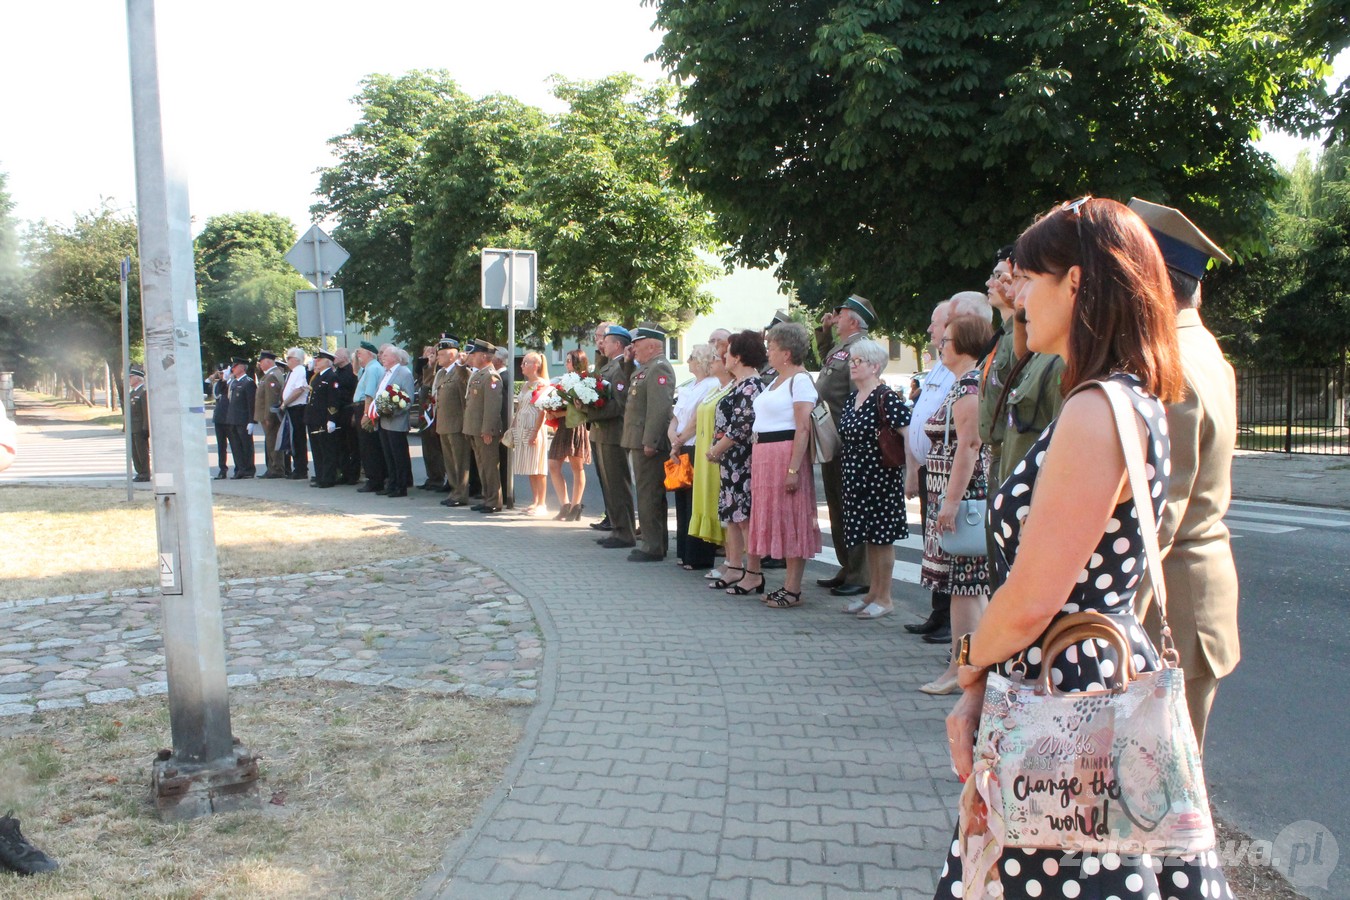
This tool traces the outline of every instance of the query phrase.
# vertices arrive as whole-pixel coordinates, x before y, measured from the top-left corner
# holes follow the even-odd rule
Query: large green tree
[[[44,358],[66,375],[96,363],[106,362],[115,373],[121,369],[121,342],[120,265],[126,256],[132,259],[132,272],[128,287],[130,340],[134,349],[143,344],[137,261],[137,227],[134,218],[106,206],[78,216],[70,226],[41,221],[32,226],[26,238],[25,254],[29,268],[28,315],[42,345]]]
[[[423,341],[448,329],[463,337],[505,340],[505,322],[502,313],[481,310],[480,251],[489,246],[532,250],[535,213],[521,198],[537,174],[538,145],[548,121],[540,110],[507,96],[495,95],[460,105],[446,115],[426,141],[421,204],[413,211],[412,289],[405,293],[393,318],[401,338]],[[518,314],[518,328],[528,329],[527,314]]]
[[[252,355],[261,349],[279,350],[298,341],[294,292],[310,286],[282,257],[296,241],[295,229],[289,219],[274,213],[247,211],[211,216],[195,242],[200,319],[199,324],[205,365],[224,360],[235,355]]]
[[[332,235],[352,255],[335,279],[335,286],[343,288],[348,319],[378,328],[397,318],[400,305],[411,298],[414,212],[424,199],[423,174],[427,138],[449,112],[469,100],[444,71],[413,71],[398,77],[376,74],[366,78],[354,100],[361,114],[352,129],[330,140],[338,162],[321,172],[318,194],[322,199],[312,207],[313,214],[338,221]]]
[[[21,267],[19,251],[19,231],[13,214],[14,204],[7,190],[7,174],[0,171],[0,334],[6,335],[4,341],[0,341],[0,370],[15,371],[22,377],[29,373],[29,360],[40,353],[40,343],[33,329],[27,301],[25,279]]]
[[[672,85],[640,85],[632,75],[617,75],[595,81],[556,81],[554,94],[569,105],[540,143],[538,175],[523,199],[533,210],[533,245],[540,249],[544,297],[534,325],[541,330],[564,331],[603,318],[657,321],[672,326],[710,308],[713,298],[701,287],[719,273],[697,254],[716,247],[710,213],[703,201],[673,176],[667,150],[680,130]]]
[[[1339,365],[1350,347],[1350,146],[1335,142],[1314,161],[1304,155],[1289,172],[1276,199],[1269,249],[1210,275],[1204,284],[1205,319],[1231,357],[1248,364]]]
[[[1134,194],[1184,207],[1200,225],[1238,252],[1255,248],[1277,179],[1271,160],[1251,146],[1260,123],[1307,129],[1326,102],[1327,61],[1347,32],[1344,18],[1326,17],[1316,29],[1305,24],[1316,0],[1232,4],[1207,0],[966,0],[648,0],[666,34],[656,55],[683,86],[681,107],[690,120],[674,149],[690,184],[712,202],[737,262],[762,266],[786,259],[785,275],[813,266],[875,300],[884,325],[914,327],[934,297],[981,284],[994,252],[1051,203],[1088,192],[1125,199]]]

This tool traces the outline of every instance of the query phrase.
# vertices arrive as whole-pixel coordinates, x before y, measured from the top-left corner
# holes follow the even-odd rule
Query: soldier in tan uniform
[[[633,338],[626,328],[611,323],[601,341],[601,350],[609,360],[596,373],[598,379],[608,384],[608,401],[604,406],[587,410],[593,457],[602,483],[610,534],[596,540],[603,548],[633,548],[636,542],[631,478],[628,461],[622,446],[623,426],[632,370],[625,351]]]
[[[665,462],[670,450],[668,428],[674,403],[675,373],[665,354],[667,335],[652,324],[644,324],[633,332],[633,351],[640,367],[631,379],[622,432],[622,447],[628,450],[635,478],[638,513],[643,546],[631,550],[627,560],[639,562],[664,560],[668,547],[668,509],[665,485]]]
[[[457,340],[444,335],[438,349],[438,363],[440,367],[433,382],[436,416],[434,427],[440,441],[449,496],[441,501],[442,505],[452,507],[464,505],[467,501],[469,460],[472,455],[472,445],[463,433],[463,421],[468,379],[470,373]]]
[[[462,431],[471,441],[483,489],[483,502],[470,508],[476,511],[489,514],[500,512],[503,504],[499,462],[501,436],[507,430],[506,384],[490,361],[497,348],[489,342],[475,339],[468,348],[471,361],[478,368],[467,382]]]
[[[876,324],[877,317],[871,302],[865,298],[853,295],[825,316],[817,332],[818,346],[827,346],[832,330],[837,340],[823,358],[821,370],[815,382],[819,397],[825,401],[836,424],[840,421],[852,387],[849,371],[849,347],[867,336],[867,330]],[[830,588],[833,595],[840,596],[866,595],[870,587],[864,544],[849,548],[845,536],[840,461],[836,459],[820,465],[831,530],[831,536],[840,569],[834,576],[816,581],[819,585]]]
[[[254,420],[262,426],[264,432],[266,469],[261,478],[283,478],[287,477],[285,454],[276,447],[281,426],[282,397],[288,370],[276,363],[276,355],[270,351],[261,351],[259,355],[258,368],[261,373],[255,398]]]
[[[1231,259],[1178,210],[1133,198],[1128,205],[1150,226],[1168,267],[1178,308],[1177,325],[1185,387],[1183,399],[1167,408],[1171,469],[1167,502],[1159,534],[1167,596],[1167,618],[1184,672],[1188,707],[1200,747],[1219,680],[1234,669],[1239,659],[1238,582],[1227,528],[1223,521],[1231,496],[1231,464],[1237,438],[1235,373],[1199,317],[1200,285],[1210,258],[1231,263]],[[1160,643],[1161,622],[1150,590],[1140,590],[1139,613],[1155,643]]]

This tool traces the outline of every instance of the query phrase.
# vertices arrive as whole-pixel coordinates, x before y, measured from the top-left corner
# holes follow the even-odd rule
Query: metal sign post
[[[212,492],[200,457],[202,436],[201,349],[194,281],[194,264],[185,176],[168,165],[160,100],[153,0],[127,0],[140,269],[151,438],[155,462],[153,479],[160,560],[163,625],[172,749],[161,752],[152,769],[152,795],[162,818],[184,819],[219,811],[258,806],[256,761],[249,751],[235,744],[231,728],[218,567],[212,515]]]
[[[316,288],[317,332],[321,347],[326,348],[326,337],[329,333],[325,306],[331,303],[331,296],[335,293],[340,324],[345,324],[345,312],[342,308],[342,292],[325,290],[325,286],[351,255],[316,224],[311,227],[283,257],[304,276]],[[305,318],[302,309],[310,300],[300,295],[316,292],[296,292],[298,326]],[[301,336],[314,336],[305,328],[299,328]]]
[[[515,309],[533,310],[537,308],[537,256],[536,251],[488,248],[481,252],[481,284],[483,309],[507,309],[507,332],[508,360],[506,385],[507,397],[514,402],[515,324]],[[503,498],[507,505],[513,505],[513,480],[508,466],[504,487],[510,486],[511,496]]]
[[[130,369],[129,346],[130,342],[129,329],[129,310],[128,285],[130,270],[130,257],[125,257],[119,267],[121,315],[122,359],[121,373],[122,383],[122,411],[124,430],[125,470],[127,501],[133,501],[133,484],[132,437],[128,398]],[[109,394],[113,393],[110,386]]]

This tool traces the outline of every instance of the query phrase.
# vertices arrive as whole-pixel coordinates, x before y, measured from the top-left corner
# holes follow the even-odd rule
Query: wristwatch
[[[967,666],[972,665],[969,660],[972,633],[965,633],[959,640],[957,650],[956,662],[958,667]]]

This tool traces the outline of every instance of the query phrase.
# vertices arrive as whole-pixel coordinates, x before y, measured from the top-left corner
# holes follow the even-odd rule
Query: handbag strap
[[[1127,475],[1140,528],[1146,556],[1146,569],[1152,583],[1158,607],[1161,626],[1161,654],[1166,661],[1176,664],[1179,660],[1166,614],[1166,588],[1157,533],[1157,524],[1145,471],[1144,456],[1139,443],[1132,403],[1124,386],[1115,381],[1101,380],[1090,384],[1101,387],[1111,405],[1117,433],[1125,460]]]

